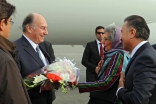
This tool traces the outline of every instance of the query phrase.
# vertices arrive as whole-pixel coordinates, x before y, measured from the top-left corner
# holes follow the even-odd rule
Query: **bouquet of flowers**
[[[35,87],[39,85],[41,85],[41,91],[43,90],[47,90],[52,89],[59,84],[62,90],[62,92],[68,93],[67,92],[67,90],[75,88],[74,84],[77,80],[78,83],[80,73],[80,69],[76,67],[75,68],[75,64],[73,64],[71,60],[64,58],[62,59],[58,59],[58,61],[42,68],[43,69],[40,69],[32,73],[25,78],[24,77],[24,82],[27,88],[30,89]],[[44,88],[45,84],[47,86],[48,84],[48,88]],[[49,83],[50,81],[50,85]]]

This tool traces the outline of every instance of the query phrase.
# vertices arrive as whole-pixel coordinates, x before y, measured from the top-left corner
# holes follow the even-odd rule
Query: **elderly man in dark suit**
[[[39,14],[35,13],[31,13],[27,15],[23,22],[22,26],[23,30],[23,34],[22,37],[15,41],[16,47],[17,45],[18,55],[18,59],[17,63],[21,73],[22,77],[26,77],[26,76],[43,67],[51,63],[54,59],[52,60],[48,53],[39,44],[40,42],[41,44],[44,40],[44,36],[48,34],[47,28],[47,24],[45,19],[44,18],[44,17]],[[52,90],[50,90],[42,91],[40,94],[40,86],[38,86],[29,90],[28,91],[32,104],[52,104],[53,99],[51,99],[55,97],[52,97]]]
[[[86,80],[87,82],[91,82],[97,80],[97,76],[96,69],[98,68],[96,68],[98,64],[101,59],[102,56],[103,58],[104,52],[103,47],[105,46],[102,43],[103,37],[104,39],[104,27],[102,26],[98,26],[97,28],[96,26],[95,32],[96,40],[88,43],[87,44],[84,51],[81,63],[86,67]],[[100,53],[100,49],[101,47],[103,52]]]
[[[117,95],[120,101],[124,104],[155,104],[156,100],[156,52],[152,47],[147,40],[149,37],[150,31],[145,20],[141,16],[135,15],[131,15],[124,20],[124,24],[122,28],[122,34],[121,39],[123,43],[123,48],[131,53],[131,59],[126,69],[125,76],[125,78],[123,73],[121,73],[118,86]]]

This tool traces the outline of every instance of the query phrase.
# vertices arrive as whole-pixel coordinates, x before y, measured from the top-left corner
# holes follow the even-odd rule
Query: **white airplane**
[[[13,41],[20,37],[22,34],[21,26],[24,18],[27,14],[32,12],[36,12],[44,16],[47,21],[48,25],[48,30],[49,34],[47,35],[45,39],[53,44],[60,45],[85,45],[86,43],[95,39],[95,27],[101,25],[105,27],[111,23],[115,22],[114,23],[119,26],[122,26],[124,20],[127,16],[132,15],[139,15],[145,18],[150,28],[151,32],[149,40],[151,44],[152,44],[156,43],[155,41],[156,35],[155,37],[156,31],[155,32],[156,22],[156,15],[154,11],[156,10],[156,0],[8,0],[8,1],[16,6],[16,13],[14,17],[13,15],[14,24],[11,32],[10,39]]]

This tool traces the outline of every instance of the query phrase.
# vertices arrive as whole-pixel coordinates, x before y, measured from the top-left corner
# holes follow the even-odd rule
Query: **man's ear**
[[[131,35],[130,37],[132,38],[136,37],[136,29],[132,28],[130,29]]]
[[[32,29],[31,25],[26,25],[26,29],[28,33],[31,33]]]
[[[0,22],[0,30],[3,31],[5,26],[6,26],[5,19],[2,19]]]

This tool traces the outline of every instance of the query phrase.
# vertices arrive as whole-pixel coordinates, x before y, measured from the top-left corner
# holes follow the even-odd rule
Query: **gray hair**
[[[26,27],[29,23],[29,25],[33,23],[34,19],[34,15],[35,14],[31,13],[27,15],[23,21],[22,26],[22,31],[25,32],[26,32]]]
[[[104,32],[109,32],[109,39],[113,42],[115,37],[116,31],[116,25],[113,23],[109,25],[105,28]]]

